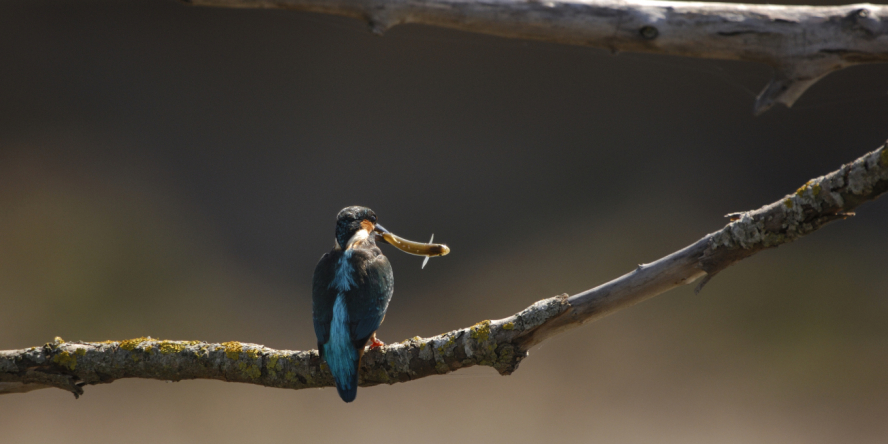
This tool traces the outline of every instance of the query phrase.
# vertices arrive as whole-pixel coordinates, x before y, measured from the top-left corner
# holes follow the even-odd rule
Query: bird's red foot
[[[371,350],[377,348],[381,347],[385,345],[385,343],[379,340],[374,336],[370,338],[370,343],[369,347]]]

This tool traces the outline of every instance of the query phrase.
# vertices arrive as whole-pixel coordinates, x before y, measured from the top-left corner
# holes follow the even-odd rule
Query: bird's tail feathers
[[[325,352],[325,359],[334,379],[340,397],[346,402],[352,402],[356,396],[358,385],[358,369],[360,361],[360,356],[358,352],[352,348],[349,342],[340,347],[330,347],[334,344],[327,344]]]
[[[338,393],[342,400],[348,403],[352,402],[356,398],[358,385],[358,381],[357,372],[352,372],[351,374],[346,376],[345,380],[342,380],[334,375],[334,378],[336,382],[336,386]]]

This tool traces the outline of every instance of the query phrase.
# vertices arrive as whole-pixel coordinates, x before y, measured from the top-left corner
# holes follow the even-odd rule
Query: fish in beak
[[[449,254],[450,250],[445,244],[433,244],[434,233],[428,243],[420,243],[404,239],[392,233],[380,225],[375,223],[374,232],[376,241],[389,244],[406,253],[419,256],[425,256],[422,266],[424,268],[430,257],[443,256]]]

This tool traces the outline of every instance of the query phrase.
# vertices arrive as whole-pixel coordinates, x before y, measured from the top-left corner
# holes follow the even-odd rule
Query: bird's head
[[[362,240],[373,239],[370,235],[376,228],[377,215],[371,209],[360,206],[351,206],[343,209],[338,213],[337,218],[335,237],[338,249],[348,249],[354,246],[355,243]]]

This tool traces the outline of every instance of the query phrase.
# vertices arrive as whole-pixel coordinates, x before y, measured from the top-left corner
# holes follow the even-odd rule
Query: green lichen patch
[[[369,378],[370,379],[376,382],[386,383],[390,383],[390,378],[387,372],[382,367],[378,367]]]
[[[480,358],[478,364],[483,365],[494,366],[496,359],[496,345],[495,341],[491,341],[491,323],[488,319],[477,324],[470,328],[470,337],[475,341],[474,348],[475,352],[479,352]]]
[[[65,342],[62,338],[57,336],[58,337],[55,337],[53,341],[44,344],[44,348],[52,349],[56,349],[61,345],[65,343]]]
[[[161,354],[167,354],[178,353],[184,350],[186,346],[182,344],[169,341],[160,341],[158,344],[158,348]]]
[[[793,209],[793,203],[791,199],[787,198],[783,202],[786,207],[791,209],[792,207]]]
[[[471,338],[479,343],[486,342],[490,335],[490,326],[491,322],[489,320],[485,320],[478,323],[471,327],[470,332]]]
[[[70,370],[75,370],[77,365],[77,361],[75,355],[66,351],[62,351],[58,354],[52,358],[53,363],[66,368]]]
[[[822,188],[819,183],[815,183],[811,180],[797,190],[795,193],[796,196],[803,197],[805,191],[811,190],[812,195],[816,197],[820,194]]]
[[[250,380],[255,380],[261,378],[261,370],[259,367],[246,362],[238,362],[238,370]]]
[[[240,342],[232,341],[219,344],[224,347],[225,353],[228,358],[233,360],[237,360],[239,358],[239,354],[243,351],[243,346]]]
[[[190,346],[196,345],[200,343],[200,341],[173,341],[161,340],[163,341],[158,341],[157,345],[158,349],[161,354],[170,354],[179,353],[186,350]]]
[[[439,354],[444,355],[447,351],[455,342],[456,338],[452,335],[448,335],[444,341],[435,349]]]
[[[151,339],[144,337],[137,338],[126,340],[120,342],[120,348],[124,350],[131,351],[135,350],[141,343],[148,341]]]
[[[268,355],[265,367],[268,374],[269,378],[274,379],[279,378],[278,367],[279,362],[283,363],[282,362],[282,357],[278,355],[274,354]],[[283,370],[283,364],[281,367]]]
[[[880,154],[880,165],[884,167],[888,167],[888,146],[887,146],[882,149],[882,150]]]
[[[505,330],[514,330],[515,326],[514,322],[506,322],[508,323],[503,324],[502,328]]]

